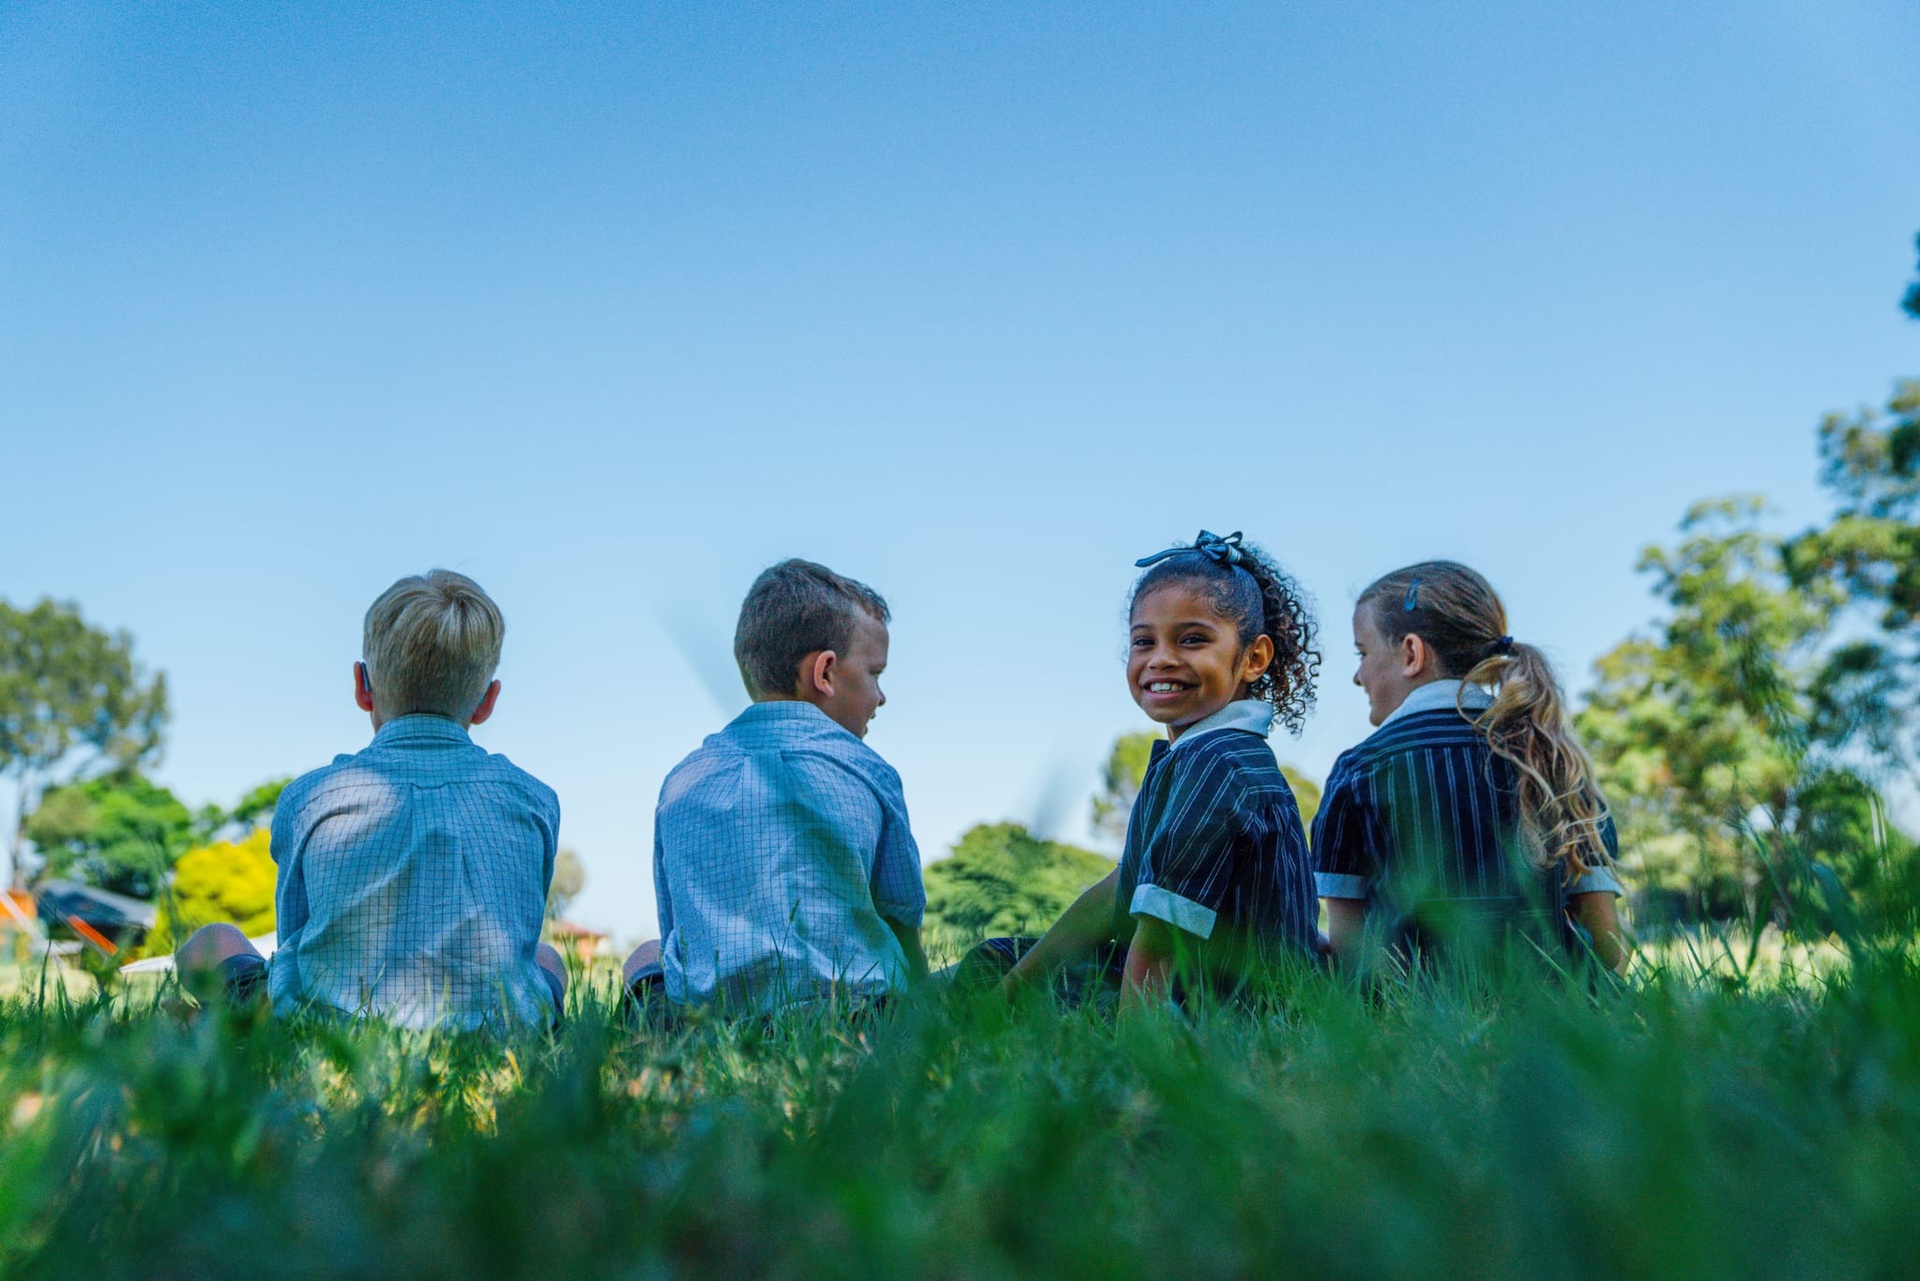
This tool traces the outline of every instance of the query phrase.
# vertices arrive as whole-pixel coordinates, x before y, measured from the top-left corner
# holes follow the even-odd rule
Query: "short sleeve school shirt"
[[[443,717],[414,714],[383,723],[366,749],[294,780],[277,800],[270,844],[278,868],[276,894],[278,947],[269,964],[269,990],[278,1015],[312,1003],[351,1014],[373,1014],[406,1026],[442,1025],[465,1029],[513,1023],[543,1026],[555,1015],[551,990],[536,961],[557,844],[560,810],[555,792],[535,777],[473,743],[465,727]]]
[[[719,1002],[732,1012],[756,1012],[828,995],[875,996],[903,987],[909,979],[908,960],[887,919],[911,929],[920,925],[926,903],[917,845],[912,837],[900,777],[874,750],[810,703],[780,701],[754,704],[675,767],[664,783],[657,812],[654,863],[665,993],[676,1004]]]
[[[1236,965],[1249,952],[1310,952],[1318,912],[1306,839],[1296,802],[1266,740],[1273,714],[1264,702],[1242,699],[1185,731],[1175,743],[1156,742],[1129,821],[1115,904],[1114,931],[1121,943],[1132,937],[1137,917],[1156,918],[1206,942],[1201,953],[1207,960]]]
[[[1612,870],[1598,867],[1569,884],[1561,874],[1539,870],[1524,854],[1514,766],[1491,750],[1484,736],[1460,710],[1479,711],[1491,703],[1485,691],[1449,679],[1420,687],[1371,736],[1336,759],[1316,815],[1313,844],[1318,892],[1323,898],[1376,901],[1387,913],[1386,929],[1402,945],[1419,932],[1419,918],[1505,923],[1546,913],[1555,934],[1568,943],[1563,914],[1569,894],[1622,891]],[[1607,818],[1600,831],[1610,859],[1618,848],[1613,823]]]

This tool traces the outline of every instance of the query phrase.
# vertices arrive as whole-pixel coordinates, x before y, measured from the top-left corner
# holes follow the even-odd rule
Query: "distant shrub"
[[[177,862],[170,894],[162,897],[157,924],[144,949],[150,954],[167,953],[196,928],[217,921],[231,922],[251,938],[275,929],[276,868],[270,854],[270,832],[262,827],[238,841],[215,842],[190,849]]]
[[[1019,823],[981,824],[964,833],[949,857],[929,865],[925,873],[928,903],[924,935],[930,957],[955,956],[986,937],[1041,934],[1080,893],[1113,870],[1113,861],[1091,851],[1037,837]]]

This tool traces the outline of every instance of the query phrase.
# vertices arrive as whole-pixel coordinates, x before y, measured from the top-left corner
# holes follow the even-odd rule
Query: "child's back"
[[[280,1013],[310,1001],[342,1011],[376,1013],[413,1026],[442,1021],[470,1028],[501,1015],[537,1026],[553,1017],[553,994],[535,959],[556,848],[560,808],[552,788],[471,742],[463,726],[437,715],[408,715],[382,724],[369,748],[299,778],[283,792],[274,816],[273,849],[282,869],[277,899],[280,949],[272,961],[269,989]]]
[[[628,963],[628,979],[642,985],[657,979],[674,1005],[713,1002],[736,1014],[834,994],[860,999],[896,991],[924,969],[918,934],[926,900],[898,773],[862,742],[870,718],[885,700],[878,686],[888,652],[886,603],[870,588],[805,561],[786,561],[763,573],[746,596],[735,638],[735,654],[754,704],[676,767],[663,786],[656,822],[654,869],[661,933],[657,970],[646,945]]]
[[[655,874],[661,917],[666,996],[677,1004],[719,1001],[731,1009],[759,1009],[825,994],[837,984],[850,997],[876,996],[905,986],[912,968],[900,942],[881,916],[916,926],[925,905],[916,847],[911,839],[899,776],[879,755],[808,702],[757,703],[678,765],[663,785],[656,827]]]
[[[1378,897],[1383,937],[1400,953],[1431,952],[1452,940],[1521,926],[1547,940],[1571,947],[1566,914],[1570,894],[1619,889],[1617,879],[1603,867],[1570,882],[1558,867],[1542,868],[1527,856],[1514,764],[1491,750],[1486,735],[1454,706],[1461,682],[1445,680],[1423,688],[1419,706],[1395,717],[1335,762],[1316,822],[1315,843],[1321,895],[1356,900]],[[1464,694],[1470,711],[1483,710],[1490,701],[1471,688]],[[1615,840],[1609,819],[1600,828],[1609,855]]]
[[[1543,653],[1506,635],[1506,608],[1484,576],[1455,562],[1430,561],[1384,575],[1361,594],[1353,615],[1358,684],[1366,693],[1375,733],[1337,759],[1315,821],[1314,853],[1334,947],[1345,960],[1370,966],[1375,948],[1384,943],[1403,961],[1504,951],[1519,936],[1584,955],[1589,941],[1608,966],[1623,964],[1626,950],[1613,903],[1622,890],[1614,871],[1615,829],[1584,753],[1565,723],[1563,696]]]
[[[490,718],[501,688],[494,678],[505,632],[500,611],[475,582],[459,574],[440,570],[396,582],[366,614],[362,661],[355,665],[355,698],[376,731],[371,746],[297,779],[280,796],[273,823],[278,950],[265,966],[230,926],[208,927],[182,948],[180,961],[188,971],[217,965],[232,992],[251,992],[263,972],[277,1014],[308,1007],[385,1017],[410,1026],[442,1024],[465,1029],[514,1022],[545,1026],[558,1014],[566,979],[557,954],[540,940],[560,821],[557,798],[548,786],[470,741],[467,727]]]

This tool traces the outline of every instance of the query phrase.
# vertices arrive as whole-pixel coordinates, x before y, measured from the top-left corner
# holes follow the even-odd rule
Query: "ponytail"
[[[1378,632],[1391,643],[1417,634],[1435,651],[1442,675],[1493,691],[1493,703],[1477,715],[1461,709],[1485,736],[1492,751],[1516,768],[1520,817],[1530,849],[1542,867],[1561,869],[1567,881],[1610,863],[1601,830],[1608,811],[1595,782],[1592,764],[1567,725],[1565,699],[1545,654],[1508,636],[1505,608],[1489,583],[1475,571],[1454,562],[1438,561],[1414,565],[1380,578],[1360,595],[1359,605],[1370,609]]]

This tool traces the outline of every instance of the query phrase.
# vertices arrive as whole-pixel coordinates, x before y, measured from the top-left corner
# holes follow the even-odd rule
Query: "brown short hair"
[[[387,717],[426,712],[466,723],[485,694],[499,663],[505,628],[500,610],[474,580],[452,571],[437,568],[424,575],[407,576],[394,583],[370,606],[364,622],[363,653],[375,702]]]
[[[864,615],[884,625],[891,619],[886,601],[873,589],[813,562],[791,558],[771,567],[757,577],[743,601],[734,637],[734,655],[749,694],[755,698],[795,692],[800,662],[808,655],[828,649],[844,655],[850,645],[859,616]]]

